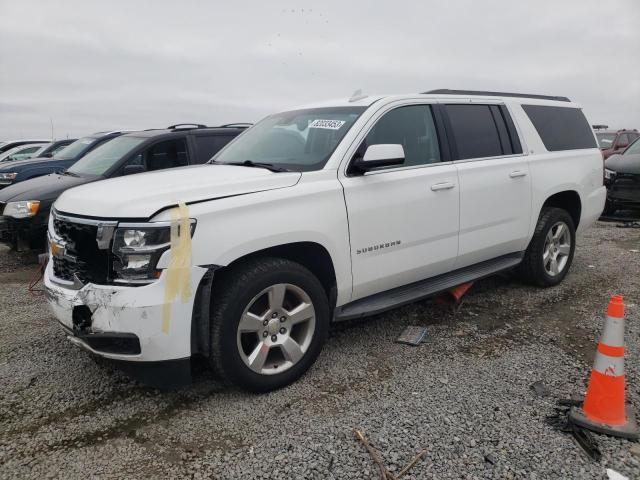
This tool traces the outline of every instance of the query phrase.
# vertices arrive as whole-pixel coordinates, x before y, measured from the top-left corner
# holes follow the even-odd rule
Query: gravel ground
[[[366,450],[354,439],[352,428],[362,429],[395,473],[424,447],[428,455],[402,478],[606,478],[605,469],[610,467],[630,478],[640,478],[640,444],[603,436],[596,437],[603,456],[599,464],[589,459],[571,438],[546,425],[545,416],[552,414],[557,399],[584,392],[607,301],[612,292],[625,295],[627,312],[627,398],[640,413],[640,230],[616,228],[615,224],[599,223],[581,236],[571,273],[560,287],[544,290],[528,287],[504,275],[476,283],[457,310],[425,301],[363,321],[335,326],[319,361],[302,380],[285,389],[265,395],[253,395],[222,386],[199,364],[193,386],[174,392],[161,392],[138,385],[107,364],[99,363],[67,342],[48,312],[43,298],[27,293],[25,284],[36,267],[4,250],[0,250],[0,442],[0,478],[137,478],[141,477],[246,478],[379,478]],[[427,325],[428,340],[418,348],[393,343],[406,325]],[[537,396],[529,385],[540,380],[550,389],[550,396]]]

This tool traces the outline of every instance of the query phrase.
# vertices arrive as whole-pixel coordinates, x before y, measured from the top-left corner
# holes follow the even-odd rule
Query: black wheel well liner
[[[191,354],[200,354],[207,357],[210,352],[210,341],[211,333],[209,324],[211,307],[215,299],[212,295],[216,282],[224,281],[226,273],[248,261],[262,257],[274,257],[287,259],[302,265],[311,271],[319,280],[323,286],[329,300],[330,311],[334,310],[337,295],[335,270],[332,259],[326,248],[316,242],[295,242],[267,248],[250,253],[237,259],[225,266],[211,265],[200,282],[195,296],[191,324]]]
[[[574,223],[574,227],[577,228],[579,224],[581,216],[581,208],[582,208],[580,196],[575,190],[568,190],[556,193],[547,198],[542,207],[554,207],[563,209],[567,211],[571,217]]]

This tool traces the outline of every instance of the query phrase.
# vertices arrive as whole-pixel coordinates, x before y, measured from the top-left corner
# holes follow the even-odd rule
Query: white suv
[[[558,284],[567,274],[574,254],[576,229],[586,228],[600,216],[605,200],[602,157],[593,133],[579,106],[564,97],[442,90],[420,94],[392,96],[363,96],[318,104],[271,115],[235,139],[207,164],[108,180],[68,190],[56,201],[49,225],[51,258],[44,279],[51,308],[72,342],[100,356],[123,361],[130,371],[151,372],[146,381],[188,379],[190,357],[202,354],[226,380],[256,392],[284,386],[301,376],[318,356],[332,321],[368,316],[516,266],[526,280],[544,287]]]

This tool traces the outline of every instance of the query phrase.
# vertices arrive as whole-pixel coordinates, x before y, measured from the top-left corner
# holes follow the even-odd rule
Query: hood
[[[20,167],[24,165],[29,165],[33,164],[53,160],[50,158],[38,157],[36,158],[31,158],[23,160],[11,161],[4,161],[0,162],[0,172],[4,173],[5,172],[9,172],[14,171],[13,168]]]
[[[199,165],[131,175],[98,182],[94,184],[72,189],[64,193],[55,203],[55,208],[62,212],[104,218],[148,218],[161,209],[174,205],[180,201],[189,203],[218,198],[288,187],[295,185],[301,177],[300,172],[272,172],[265,169],[226,165]]]
[[[80,177],[75,177],[67,175],[51,174],[30,179],[8,186],[0,191],[0,202],[34,200],[38,200],[42,201],[55,199],[64,191],[69,188],[96,180],[96,178]]]
[[[605,161],[605,168],[619,173],[632,174],[640,174],[640,154],[631,154],[621,155],[617,154],[610,157]]]

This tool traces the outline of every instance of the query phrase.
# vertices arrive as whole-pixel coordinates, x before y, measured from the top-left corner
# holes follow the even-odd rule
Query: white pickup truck
[[[562,97],[486,92],[440,90],[420,94],[385,96],[364,96],[312,105],[268,116],[227,145],[207,164],[106,180],[66,191],[55,203],[48,227],[50,257],[44,280],[50,306],[72,342],[100,356],[118,360],[150,382],[188,379],[190,357],[203,355],[224,379],[248,390],[267,391],[293,382],[311,366],[321,351],[331,322],[375,314],[506,269],[517,268],[525,279],[543,287],[556,285],[568,274],[574,252],[576,231],[596,221],[604,207],[603,161],[593,133],[579,106]]]

